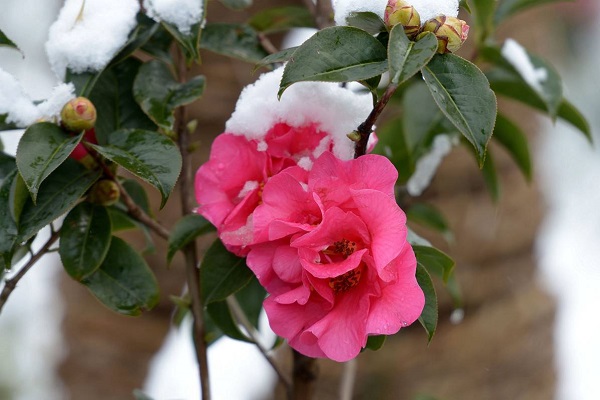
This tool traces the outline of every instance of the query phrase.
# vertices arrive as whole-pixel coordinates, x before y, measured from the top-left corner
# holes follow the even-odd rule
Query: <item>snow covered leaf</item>
[[[63,222],[60,232],[60,242],[59,253],[65,270],[74,280],[81,281],[99,268],[107,253],[111,242],[111,221],[106,207],[94,205],[84,201],[71,210]]]
[[[51,174],[46,178],[37,195],[37,201],[35,205],[29,197],[23,206],[19,221],[19,241],[26,241],[34,235],[41,229],[74,207],[89,188],[101,175],[101,171],[90,170],[72,159],[67,159]]]
[[[436,331],[438,319],[438,306],[437,295],[431,278],[426,268],[418,261],[416,275],[417,281],[425,296],[425,304],[422,312],[419,318],[419,321],[424,328],[428,336],[428,341],[431,341]]]
[[[11,40],[6,36],[2,30],[0,30],[0,46],[7,46],[15,49],[20,51],[17,45]]]
[[[167,257],[167,262],[170,263],[176,252],[193,241],[197,237],[213,231],[215,230],[214,226],[207,221],[204,217],[195,214],[185,216],[177,222],[173,229],[169,238]]]
[[[201,296],[204,304],[207,305],[213,302],[223,300],[246,286],[251,279],[253,275],[250,269],[246,266],[245,259],[238,257],[226,250],[221,241],[218,238],[207,251],[200,267],[201,283]]]
[[[271,64],[282,63],[287,61],[292,58],[294,53],[299,47],[292,47],[287,49],[286,49],[276,53],[268,55],[255,65],[254,71],[258,70],[259,68],[264,67]]]
[[[258,32],[267,33],[271,33],[288,30],[293,28],[306,27],[315,27],[314,20],[312,16],[306,7],[292,6],[279,7],[268,9],[255,14],[249,19],[247,23]]]
[[[422,71],[423,77],[429,88],[435,101],[446,117],[450,120],[469,142],[474,146],[480,167],[483,167],[487,145],[493,132],[497,109],[496,97],[491,89],[485,75],[473,64],[453,54],[437,54]]]
[[[518,166],[527,180],[531,182],[532,176],[532,166],[529,148],[527,139],[523,131],[515,124],[510,120],[501,114],[498,114],[494,131],[493,139],[497,141],[507,150]]]
[[[136,130],[129,130],[123,129],[110,133],[107,146],[90,145],[100,154],[123,167],[135,175],[157,188],[161,194],[162,199],[160,208],[164,206],[179,176],[182,163],[181,154],[173,141],[164,135],[154,131]]]
[[[455,264],[454,260],[444,253],[436,248],[427,246],[414,245],[413,248],[418,263],[422,265],[429,273],[442,278],[444,282],[447,282],[453,270]]]
[[[160,61],[151,61],[141,66],[133,84],[133,93],[136,100],[143,110],[159,127],[168,132],[172,131],[175,119],[174,114],[176,108],[190,103],[201,97],[204,90],[205,80],[204,76],[197,76],[183,83],[177,82],[168,67]]]
[[[251,6],[253,2],[252,0],[220,0],[221,3],[227,7],[234,10],[242,10],[247,8]]]
[[[399,85],[414,75],[429,62],[436,53],[438,46],[438,41],[434,34],[428,33],[416,42],[409,40],[404,31],[404,28],[400,23],[391,29],[388,45],[388,58],[391,83]]]
[[[565,0],[503,0],[498,2],[498,6],[494,18],[495,23],[498,24],[503,21],[510,16],[534,6],[561,1]],[[566,0],[571,1],[573,0]]]
[[[90,275],[80,281],[107,307],[121,314],[133,316],[139,315],[144,310],[148,310],[154,307],[159,299],[159,288],[155,277],[143,258],[123,240],[117,237],[113,237],[108,251],[104,260],[98,269]]]
[[[383,32],[387,31],[387,29],[384,22],[380,16],[372,12],[351,12],[346,18],[347,25],[359,28],[373,35]]]
[[[248,25],[240,24],[212,23],[214,24],[207,24],[203,31],[200,43],[201,48],[207,50],[223,55],[244,61],[254,63],[261,61],[268,54],[261,45],[256,31]]]
[[[294,83],[304,81],[347,82],[364,80],[379,75],[388,70],[387,55],[386,49],[378,40],[368,33],[358,28],[343,26],[337,26],[324,29],[318,32],[306,41],[297,49],[292,58],[285,67],[278,95],[280,97],[287,88]]]
[[[83,133],[77,136],[71,137],[64,133],[61,128],[54,124],[45,122],[32,125],[26,130],[21,139],[17,148],[16,161],[19,171],[25,182],[35,204],[38,192],[42,182],[60,165],[66,160],[73,150],[81,140]]]

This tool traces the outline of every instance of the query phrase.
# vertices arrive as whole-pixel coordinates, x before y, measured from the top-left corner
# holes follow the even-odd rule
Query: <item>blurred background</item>
[[[600,277],[596,253],[600,252],[600,159],[597,148],[590,147],[583,137],[558,121],[554,126],[524,106],[506,103],[509,113],[529,134],[536,161],[534,182],[529,185],[501,147],[494,149],[502,187],[500,202],[492,202],[479,170],[464,148],[456,148],[444,161],[423,199],[439,208],[447,218],[455,238],[449,242],[433,231],[416,230],[455,259],[457,278],[462,288],[465,306],[457,314],[446,291],[439,287],[440,319],[437,332],[430,345],[418,323],[389,340],[379,352],[364,351],[358,358],[354,399],[521,400],[581,400],[598,398],[595,378],[599,373],[600,344],[595,344],[594,304]],[[122,317],[104,308],[85,289],[60,271],[57,258],[48,257],[31,271],[9,301],[0,318],[0,400],[104,399],[133,399],[132,390],[144,387],[151,361],[167,336],[174,308],[168,296],[181,294],[185,275],[181,258],[166,269],[163,242],[156,240],[157,251],[147,257],[161,285],[161,302],[155,309],[137,318]],[[539,7],[516,16],[500,27],[501,37],[513,37],[533,52],[551,60],[563,77],[566,97],[582,110],[596,132],[600,126],[597,69],[600,51],[599,5],[596,0],[579,0],[569,3]],[[0,0],[0,27],[23,51],[25,58],[13,50],[0,49],[0,67],[16,76],[34,99],[47,97],[55,81],[45,60],[43,48],[48,29],[61,6],[60,0]],[[251,65],[206,52],[198,72],[209,78],[203,99],[192,107],[191,115],[199,120],[197,166],[207,159],[211,139],[222,131],[243,86],[255,80]],[[230,359],[226,344],[218,343],[213,351],[215,399],[247,400],[276,398],[281,390],[273,389],[273,374],[256,356],[251,345],[237,344]],[[172,394],[155,400],[187,399],[185,377],[195,377],[192,354],[183,334],[170,333],[175,349],[167,368],[157,370],[147,388],[170,385]],[[337,399],[343,365],[321,360],[316,399]],[[231,12],[217,2],[209,2],[209,20],[241,23],[254,11],[276,5],[283,5],[283,1],[257,0],[248,12]],[[178,200],[173,197],[159,218],[168,227],[178,218]],[[1,134],[7,148],[16,146],[19,132],[14,131]],[[133,237],[141,248],[145,247],[144,237]],[[280,361],[290,362],[283,348]],[[199,244],[204,251],[213,238]],[[237,382],[242,385],[242,392],[233,391]]]

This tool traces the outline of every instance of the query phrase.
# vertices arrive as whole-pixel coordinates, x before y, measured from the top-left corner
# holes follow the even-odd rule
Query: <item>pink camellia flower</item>
[[[392,190],[398,173],[385,157],[369,155],[346,161],[339,160],[328,151],[315,161],[311,170],[307,172],[298,167],[291,167],[272,177],[263,187],[262,202],[253,213],[255,240],[248,255],[247,263],[269,294],[264,304],[272,329],[298,351],[310,357],[325,357],[338,361],[346,361],[355,357],[365,345],[369,335],[390,335],[413,322],[421,315],[425,296],[415,280],[416,259],[406,237],[405,215],[395,202]]]

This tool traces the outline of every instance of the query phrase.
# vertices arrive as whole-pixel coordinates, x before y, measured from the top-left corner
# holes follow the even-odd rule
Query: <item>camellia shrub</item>
[[[257,344],[274,367],[290,398],[299,398],[311,375],[299,373],[316,357],[348,362],[366,348],[377,350],[387,337],[418,321],[431,341],[436,330],[438,311],[433,279],[439,279],[459,307],[461,301],[451,258],[409,229],[414,222],[447,233],[445,218],[433,207],[418,200],[444,156],[457,146],[468,146],[494,198],[498,197],[498,183],[489,144],[492,139],[505,148],[528,180],[532,175],[527,139],[518,124],[498,110],[496,95],[523,103],[554,119],[563,119],[591,138],[587,122],[563,96],[560,78],[552,66],[511,39],[500,42],[495,37],[496,27],[515,14],[549,0],[391,0],[318,2],[260,10],[241,25],[212,22],[203,1],[129,0],[67,0],[50,30],[46,53],[59,82],[48,99],[29,99],[15,78],[0,69],[0,130],[24,129],[15,157],[0,152],[0,311],[23,276],[48,252],[58,249],[66,273],[86,287],[104,306],[124,315],[137,315],[152,308],[159,299],[158,285],[142,254],[117,234],[135,228],[169,244],[165,265],[180,251],[184,254],[188,290],[174,305],[194,320],[194,337],[204,400],[210,398],[206,347],[221,335]],[[190,66],[200,64],[203,52],[214,52],[248,62],[248,74],[260,69],[257,80],[243,90],[222,134],[212,142],[209,160],[196,171],[191,170],[191,138],[202,134],[202,127],[186,117],[186,109],[201,97],[209,77],[192,75]],[[258,313],[264,308],[272,329],[295,351],[295,375],[282,369],[255,337]],[[163,209],[178,182],[181,193],[181,218],[169,228],[158,222],[140,180],[157,189]],[[314,28],[314,34],[298,46],[279,50],[270,40],[270,35],[300,27]],[[195,239],[215,231],[218,237],[202,258],[196,252]],[[251,0],[220,0],[225,6],[237,9],[249,7]],[[385,107],[399,110],[396,117],[375,126]],[[0,46],[19,47],[0,31]],[[31,247],[36,236],[48,237],[41,246]]]

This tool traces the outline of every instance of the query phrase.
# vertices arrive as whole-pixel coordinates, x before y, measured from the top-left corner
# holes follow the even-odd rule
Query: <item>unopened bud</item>
[[[459,49],[468,37],[469,27],[466,22],[457,18],[442,15],[426,21],[423,27],[422,32],[417,38],[418,39],[427,32],[431,32],[434,33],[438,40],[438,53],[453,53]]]
[[[88,200],[92,203],[105,206],[109,206],[115,204],[119,200],[120,194],[120,190],[118,186],[114,181],[107,179],[102,179],[95,183],[90,190],[88,197]]]
[[[79,97],[69,101],[62,109],[61,114],[62,125],[68,130],[74,132],[78,132],[90,129],[94,127],[96,120],[96,109],[89,99],[83,97]]]
[[[420,18],[419,14],[414,7],[404,0],[389,0],[384,13],[384,22],[389,29],[398,24],[402,25],[406,34],[409,39],[414,39],[420,30]]]
[[[358,142],[361,138],[360,132],[354,131],[348,134],[347,133],[347,137],[354,142]]]

